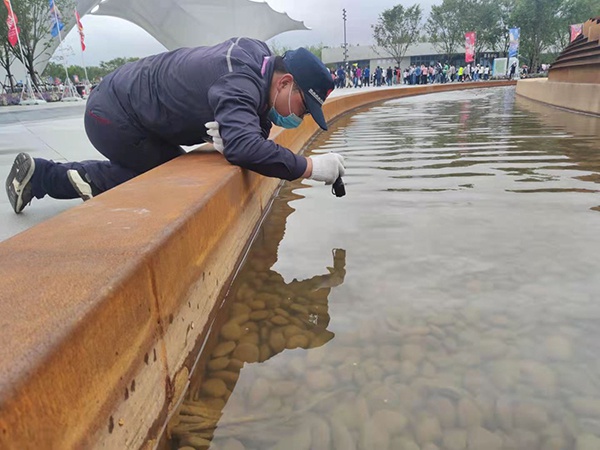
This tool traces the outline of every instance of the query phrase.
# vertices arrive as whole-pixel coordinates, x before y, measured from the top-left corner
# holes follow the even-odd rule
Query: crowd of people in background
[[[407,85],[422,85],[426,84],[470,81],[477,82],[491,80],[492,70],[489,64],[468,64],[456,66],[448,63],[443,64],[439,61],[433,64],[413,64],[406,68],[388,66],[387,70],[379,66],[372,72],[369,67],[362,67],[355,65],[345,68],[341,66],[331,72],[336,88],[357,88],[365,86],[389,86],[402,84]],[[506,77],[514,79],[517,68],[515,63],[510,68]]]

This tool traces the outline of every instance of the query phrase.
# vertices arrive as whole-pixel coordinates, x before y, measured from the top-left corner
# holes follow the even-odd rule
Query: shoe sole
[[[68,170],[67,173],[68,178],[71,183],[73,187],[81,198],[85,201],[89,200],[93,198],[92,188],[80,175],[76,170]]]
[[[19,214],[31,200],[31,198],[26,201],[23,200],[23,194],[32,177],[35,170],[35,162],[31,156],[25,153],[21,153],[17,155],[6,180],[5,186],[8,198],[15,213]]]

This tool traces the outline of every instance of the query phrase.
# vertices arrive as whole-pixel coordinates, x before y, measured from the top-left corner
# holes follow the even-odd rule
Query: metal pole
[[[346,27],[346,23],[347,19],[346,14],[346,10],[344,7],[343,11],[344,31],[344,67],[347,67],[347,61],[348,57],[347,46]]]
[[[59,40],[59,46],[62,50],[62,39],[60,26],[60,22],[59,22],[56,9],[57,9],[55,2],[54,1],[52,2],[53,8],[53,13],[58,34]],[[69,80],[68,70],[66,64],[66,63],[63,58],[63,67],[65,71],[67,81],[68,80]]]
[[[86,80],[89,84],[89,79],[86,66],[85,64],[83,50],[81,54],[81,55],[83,67],[84,69]]]
[[[63,90],[62,99],[76,97],[74,88],[69,77],[68,71],[66,63],[66,59],[67,58],[63,57],[63,66],[65,71],[66,77],[65,86]],[[62,38],[60,24],[57,13],[57,7],[55,1],[57,0],[53,0],[52,4],[53,6],[53,13],[55,21],[55,25],[57,29],[59,40],[59,47],[64,56],[64,49],[62,45]]]
[[[91,85],[91,83],[88,76],[87,69],[84,59],[84,50],[81,41],[82,34],[82,30],[79,29],[79,25],[80,19],[76,8],[75,11],[76,21],[76,25],[78,28],[78,32],[80,36],[80,45],[82,62],[85,74],[85,79],[86,83],[85,83],[88,95],[89,95],[89,88]]]

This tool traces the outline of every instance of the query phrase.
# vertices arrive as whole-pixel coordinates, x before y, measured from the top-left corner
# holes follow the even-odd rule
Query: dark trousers
[[[67,176],[67,171],[72,169],[81,170],[87,173],[93,184],[102,192],[110,189],[172,159],[185,153],[181,147],[167,142],[143,129],[123,111],[120,105],[110,92],[106,92],[101,83],[91,94],[87,102],[84,120],[86,133],[91,143],[108,161],[96,160],[62,163],[35,158],[35,169],[32,179],[33,194],[37,198],[42,198],[46,195],[60,199],[78,198],[78,194],[72,186]]]

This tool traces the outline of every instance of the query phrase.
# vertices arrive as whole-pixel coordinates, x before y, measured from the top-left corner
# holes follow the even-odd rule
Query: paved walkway
[[[349,88],[335,89],[330,95],[331,98],[356,93],[373,91],[385,89],[406,88],[410,87],[407,85],[394,85],[390,87],[384,86],[376,87],[372,86],[361,88]]]
[[[20,152],[28,152],[33,156],[62,161],[98,158],[98,154],[88,140],[83,127],[84,102],[76,103],[51,103],[43,105],[0,107],[0,176],[3,186],[0,195],[0,240],[4,240],[73,206],[79,204],[80,200],[59,201],[49,198],[38,200],[34,199],[31,207],[27,207],[21,215],[14,214],[4,191],[4,182],[16,155]]]

